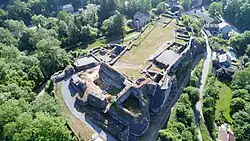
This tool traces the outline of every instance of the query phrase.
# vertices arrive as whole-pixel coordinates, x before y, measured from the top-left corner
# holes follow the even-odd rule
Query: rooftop
[[[156,59],[156,61],[166,65],[170,65],[170,64],[174,63],[179,56],[179,55],[172,50],[166,50],[160,54]]]
[[[207,21],[205,22],[209,24],[214,22],[216,20],[212,18],[205,13],[199,10],[193,10],[188,13],[199,18],[204,19],[202,20]]]
[[[71,3],[67,4],[66,4],[62,6],[63,9],[72,8],[73,7]]]
[[[219,28],[221,29],[227,26],[231,26],[226,22],[222,22],[218,24]]]
[[[225,53],[218,56],[218,58],[220,63],[222,63],[227,61],[231,58]]]
[[[83,66],[94,63],[98,63],[92,56],[88,56],[86,57],[80,58],[75,61],[74,64],[75,66],[80,67],[78,66]]]
[[[137,11],[135,15],[134,14],[134,19],[143,19],[151,17],[150,16],[150,14],[148,13],[144,14],[140,12]]]

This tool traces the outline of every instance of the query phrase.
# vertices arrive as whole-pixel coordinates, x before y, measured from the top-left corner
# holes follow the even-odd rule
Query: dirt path
[[[201,130],[200,132],[199,124],[200,118],[204,118],[203,115],[202,110],[203,102],[204,90],[206,82],[206,80],[209,74],[210,65],[212,56],[212,51],[210,47],[208,42],[208,38],[205,32],[202,29],[202,35],[203,33],[205,40],[206,38],[206,58],[204,62],[202,73],[201,80],[201,85],[199,89],[200,97],[199,95],[200,99],[197,103],[196,106],[195,118],[196,120],[196,128],[198,132],[198,137],[200,141],[202,141]]]

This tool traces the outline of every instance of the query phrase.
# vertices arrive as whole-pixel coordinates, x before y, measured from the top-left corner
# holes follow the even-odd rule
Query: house
[[[138,31],[139,30],[144,26],[150,22],[150,14],[149,13],[145,14],[144,14],[140,12],[136,12],[136,15],[135,13],[133,21],[134,29],[135,27]]]
[[[232,28],[229,24],[225,22],[222,22],[218,24],[219,28],[219,32],[222,33],[223,37],[223,38],[228,39],[229,38],[229,34],[232,30]]]
[[[189,12],[189,14],[201,19],[206,23],[204,24],[212,24],[216,22],[216,20],[212,18],[205,13],[201,10],[193,10]]]
[[[218,56],[218,61],[220,66],[230,67],[232,62],[231,57],[227,54],[225,53]]]
[[[217,36],[219,33],[219,28],[218,24],[213,24],[215,23],[211,24],[206,24],[204,27],[206,30],[210,32],[213,36]]]
[[[224,124],[220,126],[219,129],[218,141],[236,141],[236,138],[230,129],[230,128],[227,127],[227,125],[224,125]]]
[[[66,4],[61,7],[61,10],[68,12],[73,13],[74,11],[73,5],[70,3],[68,4]]]

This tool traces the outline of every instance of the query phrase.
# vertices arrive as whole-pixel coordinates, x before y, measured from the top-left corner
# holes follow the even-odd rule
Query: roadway
[[[103,138],[108,141],[116,141],[116,140],[113,136],[108,133],[104,131],[103,130],[88,119],[85,116],[85,114],[80,112],[76,110],[75,105],[76,107],[75,103],[76,91],[70,84],[69,86],[70,81],[70,77],[65,79],[61,82],[62,84],[62,88],[61,86],[62,92],[62,96],[63,94],[64,101],[70,111],[74,116],[80,120],[85,124],[91,129],[97,133]]]
[[[198,139],[201,141],[202,141],[201,130],[200,132],[199,124],[200,118],[204,118],[203,115],[202,111],[203,103],[204,90],[206,83],[207,78],[209,74],[210,66],[210,65],[212,61],[212,51],[208,41],[208,37],[204,31],[205,30],[202,30],[202,34],[203,34],[206,41],[206,58],[204,62],[203,67],[201,79],[201,85],[199,89],[199,100],[196,105],[195,119],[196,123],[196,128],[198,132]]]

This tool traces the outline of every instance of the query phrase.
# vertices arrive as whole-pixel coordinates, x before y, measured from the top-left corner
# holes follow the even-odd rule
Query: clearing
[[[168,41],[170,41],[174,40],[174,33],[173,29],[177,27],[176,22],[176,20],[171,20],[173,21],[169,23],[169,25],[164,28],[162,26],[163,24],[158,22],[153,29],[150,25],[144,32],[147,33],[147,32],[150,34],[145,35],[145,37],[141,43],[137,46],[133,46],[131,50],[126,52],[118,61],[114,66],[116,68],[120,71],[129,76],[133,78],[138,78],[140,75],[140,70],[143,70],[147,65],[147,59],[156,52],[158,48]],[[124,66],[135,66],[133,67],[122,67],[118,65],[121,64]],[[148,31],[148,30],[152,30],[152,31]],[[137,39],[140,40],[140,39],[141,38]],[[123,64],[128,64],[126,65]]]
[[[232,96],[232,92],[231,88],[224,83],[223,83],[218,80],[216,80],[215,84],[217,87],[219,91],[219,100],[216,101],[216,105],[215,120],[217,120],[221,119],[221,113],[222,113],[227,122],[232,123],[232,118],[230,116],[230,107]]]

